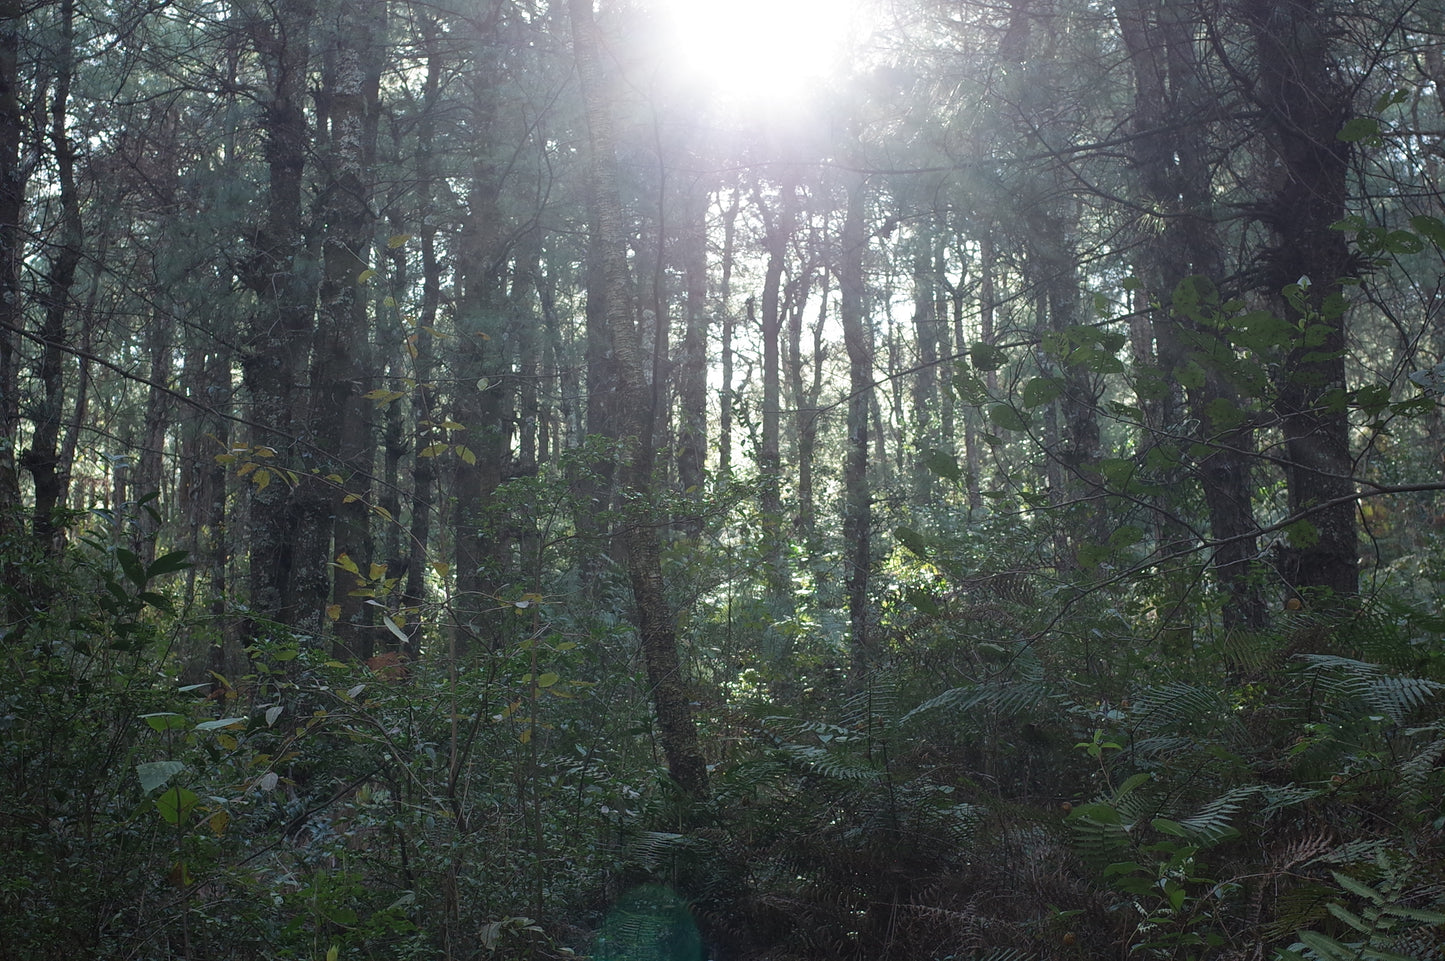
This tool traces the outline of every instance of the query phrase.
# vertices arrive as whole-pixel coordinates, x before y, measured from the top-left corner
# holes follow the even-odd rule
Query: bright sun
[[[862,0],[652,0],[673,66],[684,79],[705,87],[712,96],[733,106],[752,107],[793,102],[846,71],[851,49],[862,32]]]

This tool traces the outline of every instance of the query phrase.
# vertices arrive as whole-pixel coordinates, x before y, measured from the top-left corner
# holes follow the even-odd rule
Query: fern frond
[[[802,745],[787,745],[781,750],[784,754],[809,771],[833,779],[858,782],[878,780],[880,772],[865,760],[840,752],[830,751],[826,748]]]
[[[1322,691],[1337,698],[1360,700],[1369,710],[1387,717],[1396,724],[1403,724],[1410,715],[1427,704],[1445,687],[1442,683],[1415,677],[1385,673],[1380,665],[1336,655],[1303,654],[1298,657],[1306,663],[1306,673],[1316,678]]]
[[[1193,816],[1179,820],[1178,824],[1203,844],[1211,844],[1238,833],[1230,822],[1244,805],[1245,801],[1257,795],[1257,789],[1252,785],[1234,789],[1207,803]]]

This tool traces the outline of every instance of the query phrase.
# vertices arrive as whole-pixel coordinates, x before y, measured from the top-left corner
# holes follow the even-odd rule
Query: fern
[[[1304,654],[1299,656],[1306,664],[1306,673],[1315,679],[1323,693],[1338,701],[1358,701],[1369,710],[1387,717],[1395,724],[1404,724],[1410,716],[1428,704],[1445,687],[1443,683],[1410,676],[1387,674],[1380,665],[1335,655]],[[1344,704],[1334,705],[1346,713],[1353,713]]]

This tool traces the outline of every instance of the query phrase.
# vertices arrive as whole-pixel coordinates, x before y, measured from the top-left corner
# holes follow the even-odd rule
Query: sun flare
[[[862,3],[858,0],[654,0],[671,67],[684,81],[702,86],[718,101],[748,107],[791,102],[846,72],[851,49],[862,29]]]

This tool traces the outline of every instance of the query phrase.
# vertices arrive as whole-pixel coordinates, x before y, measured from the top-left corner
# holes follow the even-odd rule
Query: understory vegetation
[[[647,685],[625,617],[567,601],[565,564],[543,591],[496,604],[497,646],[459,660],[344,662],[284,631],[249,647],[247,673],[183,684],[186,648],[228,630],[237,611],[214,617],[183,607],[184,557],[167,553],[145,564],[126,546],[125,518],[92,519],[62,557],[17,559],[2,684],[5,957],[371,958],[472,957],[723,958],[1436,957],[1442,945],[1445,839],[1445,654],[1441,618],[1394,592],[1329,610],[1282,610],[1267,631],[1224,631],[1178,617],[1158,620],[1138,588],[1080,590],[1032,576],[979,577],[955,539],[895,553],[894,582],[877,610],[887,659],[861,681],[847,676],[824,622],[830,611],[801,605],[791,625],[776,624],[734,592],[739,573],[676,557],[688,604],[687,673],[712,784],[705,798],[686,797],[665,775],[644,712]]]

